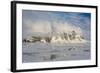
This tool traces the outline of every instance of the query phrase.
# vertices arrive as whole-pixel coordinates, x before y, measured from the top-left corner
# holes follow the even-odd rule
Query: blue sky
[[[32,28],[34,25],[38,25],[38,26],[42,24],[44,24],[44,27],[47,27],[52,24],[52,25],[59,26],[59,24],[66,24],[66,23],[72,26],[75,26],[81,28],[85,37],[86,37],[86,39],[90,40],[90,32],[91,28],[90,30],[91,24],[91,14],[89,13],[85,13],[71,12],[63,12],[49,11],[42,11],[28,10],[23,10],[22,15],[22,19],[23,25],[22,23],[23,27],[23,36],[27,37],[28,36],[32,35],[33,31],[32,32]]]

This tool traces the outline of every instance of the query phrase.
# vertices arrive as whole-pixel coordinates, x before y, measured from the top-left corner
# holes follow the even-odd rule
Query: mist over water
[[[91,15],[90,13],[86,13],[72,12],[68,12],[52,11],[46,11],[30,10],[23,10],[22,13],[22,37],[25,38],[29,37],[33,35],[50,35],[51,32],[60,33],[65,32],[69,32],[69,29],[72,30],[74,29],[75,30],[79,33],[83,32],[82,33],[88,41],[89,39],[90,41],[90,34],[91,28],[90,30],[91,24]]]

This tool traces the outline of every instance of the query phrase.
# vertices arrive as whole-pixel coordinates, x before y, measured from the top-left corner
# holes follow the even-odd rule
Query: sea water
[[[22,63],[38,62],[42,62],[55,61],[62,61],[77,60],[84,60],[91,59],[91,50],[90,43],[76,43],[62,44],[58,44],[60,43],[56,44],[46,43],[37,42],[35,43],[23,43],[22,46]]]

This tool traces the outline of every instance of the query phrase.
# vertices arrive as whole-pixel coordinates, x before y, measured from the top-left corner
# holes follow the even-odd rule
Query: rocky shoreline
[[[35,43],[36,42],[49,43],[76,43],[74,42],[79,43],[86,43],[87,42],[83,36],[82,34],[79,34],[74,31],[69,32],[71,33],[63,33],[59,35],[45,36],[44,37],[38,36],[32,36],[31,38],[27,38],[23,39],[23,42]]]

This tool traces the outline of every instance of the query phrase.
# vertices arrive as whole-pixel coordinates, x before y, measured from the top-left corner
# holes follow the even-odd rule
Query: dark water
[[[90,47],[90,43],[82,44],[54,44],[46,43],[42,43],[36,42],[38,43],[23,43],[22,50],[22,61],[23,63],[34,62],[40,62],[55,61],[60,61],[75,60],[86,60],[91,58],[90,55],[91,54],[90,50],[91,52]]]

